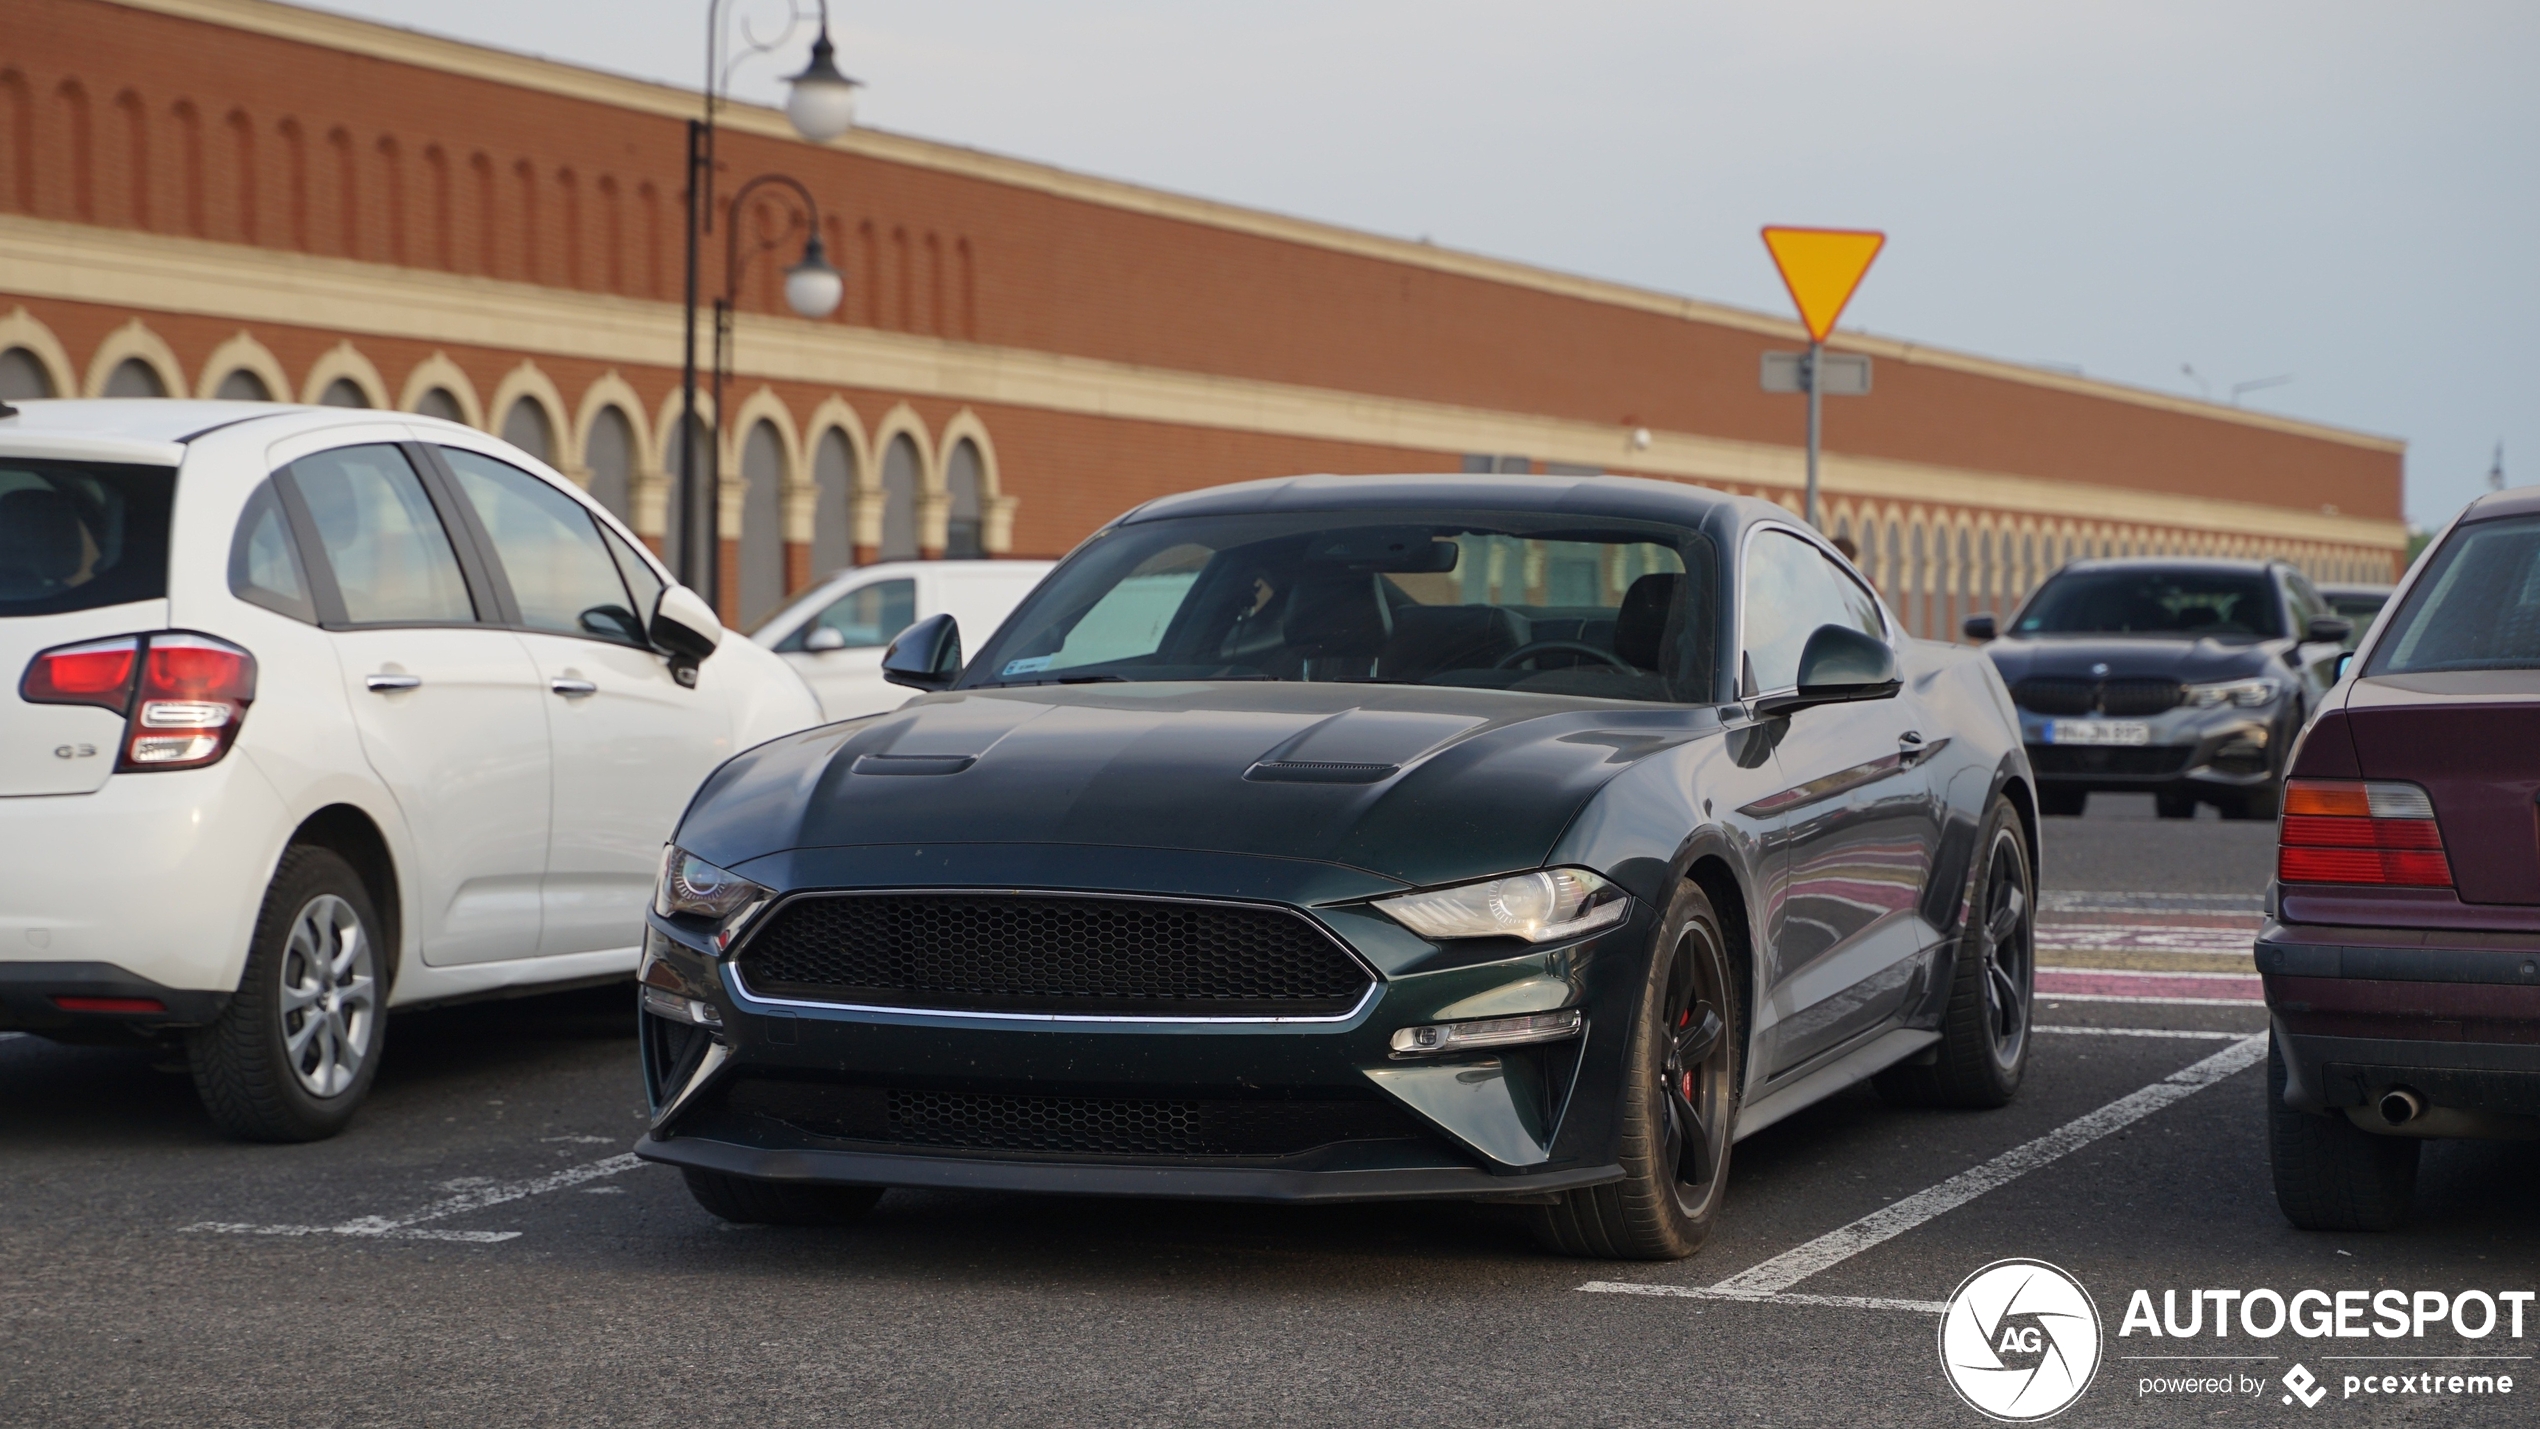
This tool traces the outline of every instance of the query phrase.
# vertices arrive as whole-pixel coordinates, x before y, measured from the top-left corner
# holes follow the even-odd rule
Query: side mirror
[[[2306,642],[2325,643],[2336,643],[2345,641],[2354,631],[2354,624],[2346,619],[2334,616],[2314,616],[2308,622],[2305,635]]]
[[[1760,715],[1784,714],[1815,705],[1893,698],[1902,688],[1894,651],[1882,640],[1846,625],[1825,624],[1811,634],[1800,656],[1795,691],[1762,697],[1754,705]]]
[[[2332,666],[2331,675],[2332,683],[2344,678],[2350,667],[2356,652],[2349,649],[2336,656]]]
[[[700,596],[684,586],[673,585],[665,589],[657,602],[646,632],[653,646],[668,659],[674,676],[682,686],[694,687],[697,667],[717,649],[724,630],[718,617]]]
[[[1998,632],[1996,616],[1990,613],[1968,615],[1962,622],[1962,632],[1970,640],[1977,643],[1989,642],[1997,638]]]
[[[835,627],[824,625],[814,627],[805,637],[802,647],[806,651],[818,653],[844,649],[847,643],[843,634]]]
[[[934,691],[949,687],[960,675],[963,664],[958,624],[952,615],[940,613],[920,620],[903,630],[884,652],[880,667],[886,681],[923,691]]]

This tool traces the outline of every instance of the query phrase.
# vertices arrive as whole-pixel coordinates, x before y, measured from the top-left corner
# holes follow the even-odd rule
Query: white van
[[[618,521],[533,457],[469,427],[406,414],[270,404],[129,400],[28,402],[0,413],[0,850],[0,1026],[69,1040],[182,1043],[206,1106],[231,1132],[262,1140],[308,1140],[340,1130],[373,1082],[390,1007],[625,977],[633,973],[664,842],[700,780],[736,750],[818,722],[817,702],[781,658],[725,632],[705,602],[673,580]]]
[[[911,692],[884,681],[879,662],[889,642],[914,621],[942,612],[953,615],[972,644],[983,643],[1055,563],[1046,561],[962,560],[882,563],[844,570],[814,587],[765,623],[751,639],[778,653],[801,674],[820,700],[826,719],[836,721],[892,709],[909,698]]]

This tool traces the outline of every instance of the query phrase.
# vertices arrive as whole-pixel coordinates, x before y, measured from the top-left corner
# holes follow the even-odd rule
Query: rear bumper
[[[2387,1092],[2404,1087],[2438,1108],[2521,1117],[2540,1116],[2540,933],[2451,933],[2270,923],[2254,949],[2287,1073],[2285,1101],[2298,1109],[2321,1112],[2372,1106]]]
[[[198,1026],[216,1019],[229,1001],[229,993],[170,988],[118,966],[100,962],[0,963],[0,1030],[79,1035],[114,1035],[118,1029],[146,1032],[161,1028]]]

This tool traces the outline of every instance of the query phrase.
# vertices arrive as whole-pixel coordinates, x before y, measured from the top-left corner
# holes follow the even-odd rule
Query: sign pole
[[[1812,340],[1802,374],[1807,396],[1805,517],[1811,526],[1820,529],[1819,470],[1823,384],[1819,379],[1823,344]]]

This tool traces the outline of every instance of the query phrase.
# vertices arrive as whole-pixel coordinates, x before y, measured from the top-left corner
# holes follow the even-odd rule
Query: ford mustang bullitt
[[[1907,639],[1883,601],[1832,547],[1777,506],[1682,485],[1620,477],[1323,476],[1224,486],[1149,502],[1087,538],[969,658],[949,616],[911,625],[884,657],[892,679],[924,692],[897,710],[783,737],[736,756],[701,787],[666,852],[641,970],[642,1047],[653,1119],[638,1154],[679,1167],[703,1207],[733,1221],[818,1224],[855,1218],[892,1186],[1275,1201],[1460,1197],[1520,1204],[1547,1247],[1584,1257],[1675,1258],[1694,1252],[1717,1217],[1735,1141],[1864,1078],[1909,1104],[1997,1107],[2016,1094],[2030,1047],[2037,794],[2006,687],[1981,652]]]

